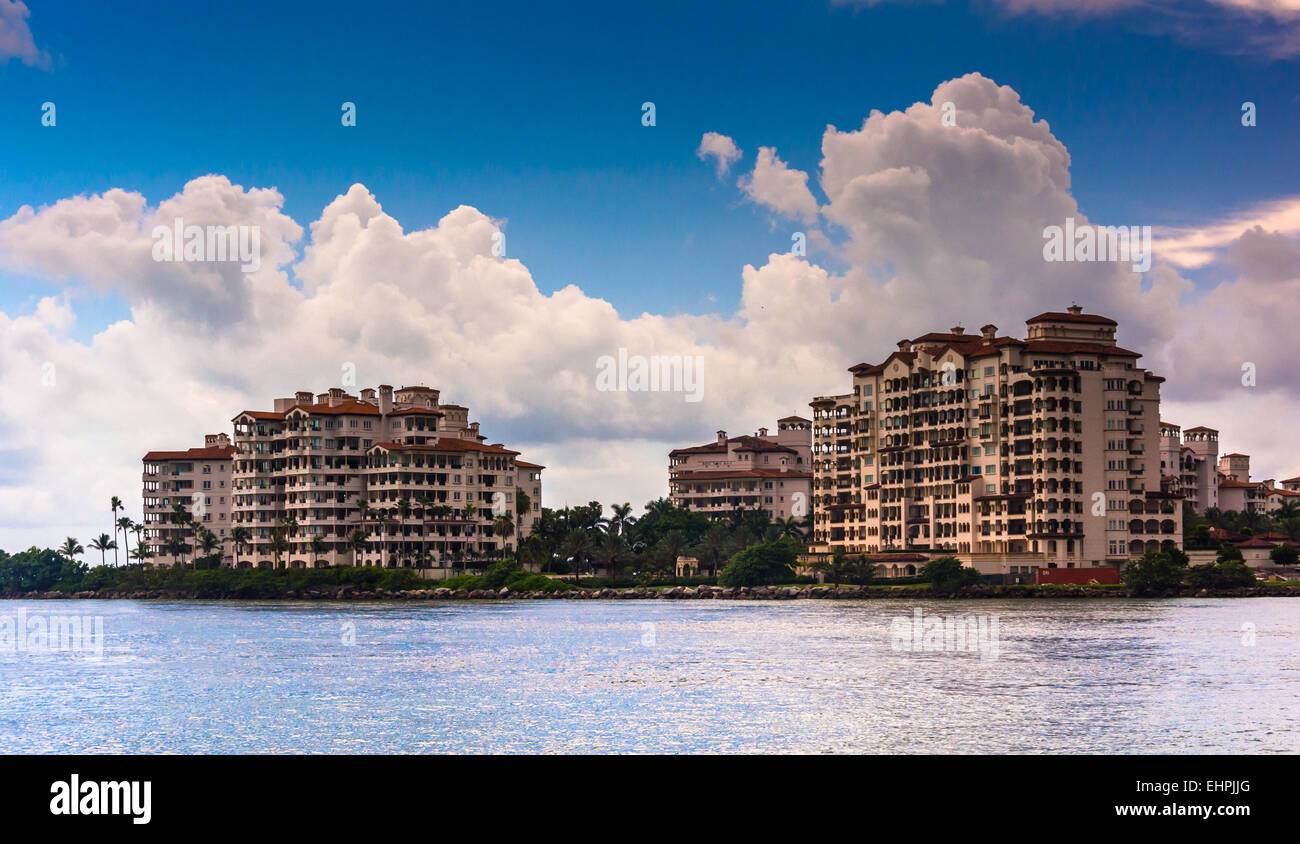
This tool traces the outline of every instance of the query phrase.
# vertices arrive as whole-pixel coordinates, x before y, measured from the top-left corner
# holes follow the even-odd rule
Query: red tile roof
[[[693,481],[716,480],[735,478],[775,478],[797,480],[804,480],[811,479],[811,473],[791,470],[786,472],[778,469],[737,469],[735,470],[703,470],[682,472],[671,477],[669,481]]]
[[[236,450],[234,445],[222,446],[192,448],[185,451],[150,451],[141,459],[145,462],[156,462],[172,460],[219,460],[232,458]]]
[[[1025,343],[1027,351],[1031,352],[1035,351],[1052,354],[1096,354],[1104,356],[1141,357],[1141,353],[1128,350],[1119,347],[1080,342],[1045,340],[1032,340]]]
[[[519,468],[536,469],[544,469],[546,466],[516,459],[515,462],[515,466]]]
[[[1026,320],[1026,324],[1033,324],[1043,322],[1065,322],[1117,326],[1118,324],[1115,320],[1094,314],[1075,314],[1064,312],[1045,312]]]
[[[341,415],[346,414],[379,416],[380,412],[377,406],[362,402],[346,400],[335,406],[331,406],[327,403],[306,405],[298,404],[284,412],[286,416],[294,411],[303,411],[309,414],[318,415]]]
[[[422,444],[411,444],[388,442],[377,443],[370,448],[381,448],[391,451],[439,451],[461,452],[471,451],[488,453],[516,455],[520,453],[497,445],[488,445],[472,440],[447,437],[440,437],[433,441]]]
[[[745,435],[727,439],[728,444],[738,444],[737,451],[772,452],[798,453],[795,449],[753,436]],[[717,441],[703,445],[671,450],[670,456],[682,454],[704,454],[723,453],[727,451],[727,447]]]

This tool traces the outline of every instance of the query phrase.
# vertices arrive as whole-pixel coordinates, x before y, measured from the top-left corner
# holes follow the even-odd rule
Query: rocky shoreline
[[[393,601],[536,600],[783,600],[816,599],[830,600],[865,599],[1106,599],[1144,597],[1300,597],[1300,589],[1256,586],[1215,589],[1180,588],[1157,595],[1138,596],[1133,590],[1090,586],[988,586],[976,585],[951,592],[893,586],[834,587],[830,586],[700,587],[561,589],[548,591],[472,590],[441,588],[396,591],[384,590],[364,590],[349,586],[288,590],[275,596],[201,597],[187,590],[142,590],[126,591],[38,592],[0,596],[10,599],[68,600],[72,599],[199,600]]]

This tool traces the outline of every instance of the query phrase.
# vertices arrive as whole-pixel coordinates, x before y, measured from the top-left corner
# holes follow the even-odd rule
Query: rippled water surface
[[[0,602],[0,616],[102,615],[105,640],[102,659],[67,653],[0,653],[0,750],[7,752],[1068,752],[1300,752],[1300,599],[1196,600],[1165,601],[789,602],[674,601],[538,601],[487,603],[171,603],[118,601]],[[891,622],[920,608],[924,614],[997,616],[997,655],[896,650]]]

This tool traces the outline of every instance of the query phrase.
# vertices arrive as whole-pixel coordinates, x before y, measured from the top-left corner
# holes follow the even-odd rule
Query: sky
[[[1288,428],[1300,404],[1290,339],[1300,312],[1300,166],[1300,0],[887,0],[715,3],[222,4],[218,13],[167,3],[0,2],[0,549],[106,532],[108,497],[118,494],[139,517],[140,458],[149,448],[185,449],[277,396],[338,386],[348,364],[362,386],[426,383],[471,410],[487,435],[546,465],[544,504],[649,500],[667,493],[667,450],[710,440],[716,428],[746,434],[849,386],[847,366],[884,358],[900,339],[960,323],[1023,336],[1026,317],[1074,303],[1119,320],[1120,344],[1144,352],[1143,365],[1166,377],[1162,416],[1180,424],[1219,427],[1225,450],[1251,453],[1253,478],[1300,475]],[[1156,260],[1143,274],[1115,263],[1045,264],[1042,230],[1063,220],[1153,227]],[[153,261],[151,230],[180,216],[195,224],[259,226],[260,268]],[[702,360],[702,398],[598,389],[598,360],[619,351]],[[343,103],[354,104],[356,125],[343,126]]]

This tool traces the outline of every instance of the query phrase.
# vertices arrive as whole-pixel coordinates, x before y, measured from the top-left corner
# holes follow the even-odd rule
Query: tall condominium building
[[[339,387],[317,395],[304,391],[274,401],[273,411],[248,410],[236,415],[227,481],[230,503],[226,522],[248,534],[243,543],[229,543],[228,560],[237,556],[240,565],[268,565],[278,558],[282,566],[367,565],[444,567],[458,555],[507,552],[530,532],[541,511],[541,465],[516,460],[519,452],[486,440],[464,406],[440,403],[435,388],[382,386],[351,395]],[[271,543],[278,529],[289,542],[277,555]],[[352,541],[357,530],[368,538],[363,544]]]
[[[166,551],[170,539],[177,538],[188,545],[194,540],[191,530],[173,520],[174,507],[178,502],[196,520],[220,540],[228,540],[234,487],[232,473],[233,458],[236,450],[226,433],[205,435],[205,446],[181,451],[151,451],[143,456],[143,481],[144,545],[153,555],[153,563],[176,561]]]
[[[852,392],[814,398],[814,550],[951,552],[984,571],[1027,572],[1036,566],[1118,566],[1152,548],[1181,547],[1181,507],[1177,494],[1161,490],[1158,387],[1164,379],[1138,367],[1139,354],[1116,345],[1116,321],[1071,307],[1064,312],[1047,312],[1028,319],[1026,339],[998,335],[996,325],[984,325],[979,335],[969,335],[960,327],[898,342],[898,349],[879,363],[852,366]]]
[[[752,436],[729,437],[720,429],[715,442],[670,451],[669,478],[670,498],[675,504],[713,517],[727,514],[737,509],[764,509],[775,521],[790,518],[803,522],[810,512],[811,480],[811,421],[798,416],[789,416],[777,421],[777,432],[772,436],[767,428],[761,428]]]

